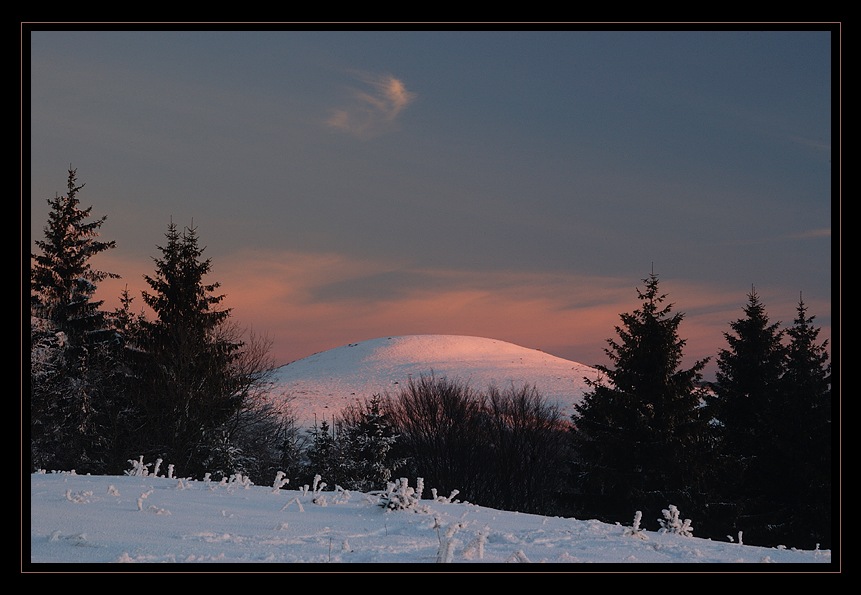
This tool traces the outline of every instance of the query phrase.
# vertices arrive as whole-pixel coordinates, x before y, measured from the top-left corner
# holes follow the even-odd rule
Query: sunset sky
[[[77,170],[81,204],[106,217],[100,237],[118,245],[93,263],[124,278],[101,284],[97,296],[112,308],[127,285],[138,308],[169,223],[195,226],[234,321],[272,340],[272,357],[280,364],[353,342],[398,334],[464,334],[499,339],[590,365],[610,363],[604,352],[622,313],[638,308],[637,290],[653,269],[675,311],[683,312],[686,364],[711,355],[706,377],[713,376],[715,357],[754,286],[773,322],[792,323],[800,294],[821,330],[820,339],[830,339],[835,261],[831,221],[839,221],[839,195],[832,174],[832,131],[839,127],[839,27],[803,24],[794,29],[756,25],[747,30],[602,30],[587,27],[453,30],[323,30],[284,26],[255,30],[119,30],[31,25],[22,32],[24,231],[41,240],[51,197],[65,193],[69,165]]]

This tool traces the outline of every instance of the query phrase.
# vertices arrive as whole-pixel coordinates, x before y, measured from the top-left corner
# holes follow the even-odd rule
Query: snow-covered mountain
[[[413,378],[431,375],[466,382],[472,388],[482,390],[492,385],[502,389],[527,385],[534,386],[547,401],[558,406],[563,415],[570,416],[587,388],[584,377],[595,379],[600,372],[594,368],[532,349],[495,339],[455,335],[409,335],[384,337],[346,345],[312,355],[278,368],[273,377],[275,393],[290,399],[290,406],[299,426],[310,427],[326,418],[330,422],[347,405],[360,403],[376,394],[396,395]]]

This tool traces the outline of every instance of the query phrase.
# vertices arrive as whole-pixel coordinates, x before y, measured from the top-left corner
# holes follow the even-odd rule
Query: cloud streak
[[[408,105],[414,101],[417,95],[409,91],[401,80],[391,75],[371,75],[365,74],[358,77],[363,88],[353,89],[351,100],[345,105],[334,109],[326,122],[327,127],[363,138],[373,137],[390,130],[393,123]]]
[[[831,228],[821,228],[819,229],[815,229],[807,230],[803,232],[791,236],[792,239],[805,239],[814,238],[831,237]]]

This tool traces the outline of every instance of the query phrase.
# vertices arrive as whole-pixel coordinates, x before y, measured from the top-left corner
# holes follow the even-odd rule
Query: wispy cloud
[[[801,145],[818,152],[831,154],[831,142],[821,139],[817,139],[795,135],[789,137],[790,140],[795,143]]]
[[[733,241],[730,244],[743,246],[748,245],[768,244],[778,242],[782,242],[798,240],[805,240],[831,237],[831,228],[817,228],[776,236],[756,238],[751,239],[749,238]]]
[[[352,96],[346,105],[334,109],[325,123],[331,128],[361,137],[371,137],[376,136],[390,129],[392,125],[405,108],[416,98],[416,94],[408,90],[402,81],[391,75],[374,75],[364,74],[357,77],[363,88],[352,89]]]
[[[805,239],[812,238],[831,237],[831,228],[821,228],[819,229],[815,229],[807,230],[791,236],[792,239]]]

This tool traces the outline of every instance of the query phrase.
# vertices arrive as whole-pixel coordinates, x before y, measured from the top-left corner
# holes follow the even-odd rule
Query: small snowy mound
[[[599,372],[591,367],[542,352],[495,339],[453,335],[411,335],[379,338],[350,344],[312,355],[278,368],[274,375],[275,392],[291,399],[291,407],[299,425],[309,427],[325,419],[330,422],[346,406],[362,402],[376,394],[396,395],[413,378],[432,375],[468,383],[474,389],[483,390],[492,385],[502,389],[510,387],[534,386],[547,401],[557,405],[564,416],[570,416],[587,388],[584,377],[595,379]]]

